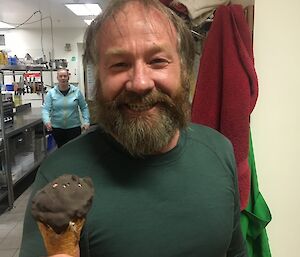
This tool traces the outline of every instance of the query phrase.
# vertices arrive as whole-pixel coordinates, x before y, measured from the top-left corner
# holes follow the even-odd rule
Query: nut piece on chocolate
[[[91,207],[94,191],[92,180],[89,177],[81,178],[75,175],[65,174],[52,181],[36,193],[32,200],[32,214],[35,219],[50,227],[58,234],[59,234],[66,230],[70,222],[75,222],[86,217],[87,213]]]

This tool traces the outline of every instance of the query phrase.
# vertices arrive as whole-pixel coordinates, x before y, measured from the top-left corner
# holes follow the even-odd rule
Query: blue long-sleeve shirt
[[[42,117],[44,124],[51,122],[52,127],[57,128],[61,128],[66,129],[81,126],[81,121],[79,111],[79,107],[82,115],[82,120],[83,124],[90,124],[90,117],[89,113],[88,106],[79,88],[71,84],[70,85],[70,89],[66,96],[62,94],[57,86],[49,90],[49,91],[46,95],[44,103],[42,109]]]

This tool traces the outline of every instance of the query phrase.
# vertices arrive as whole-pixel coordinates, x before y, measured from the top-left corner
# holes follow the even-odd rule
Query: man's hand
[[[90,128],[90,124],[83,124],[82,129],[84,130],[88,130]]]
[[[49,122],[45,124],[45,126],[47,130],[48,131],[52,131],[52,126],[50,122]]]

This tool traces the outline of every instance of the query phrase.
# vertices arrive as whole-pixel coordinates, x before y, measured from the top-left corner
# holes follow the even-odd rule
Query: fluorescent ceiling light
[[[71,10],[74,13],[79,16],[89,16],[93,15],[95,16],[101,13],[102,11],[99,5],[97,4],[65,4],[65,6]]]
[[[0,20],[0,29],[4,29],[13,28],[15,27],[4,22],[1,22]]]
[[[88,24],[89,26],[93,20],[94,19],[85,19],[84,22]]]

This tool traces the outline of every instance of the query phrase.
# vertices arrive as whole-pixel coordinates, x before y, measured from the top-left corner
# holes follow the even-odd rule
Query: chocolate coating
[[[66,174],[61,176],[49,183],[43,188],[36,193],[32,200],[32,214],[35,219],[51,227],[55,232],[59,234],[66,230],[70,221],[76,222],[79,219],[85,218],[87,213],[91,207],[94,191],[92,180],[89,177],[81,178],[75,175]]]

